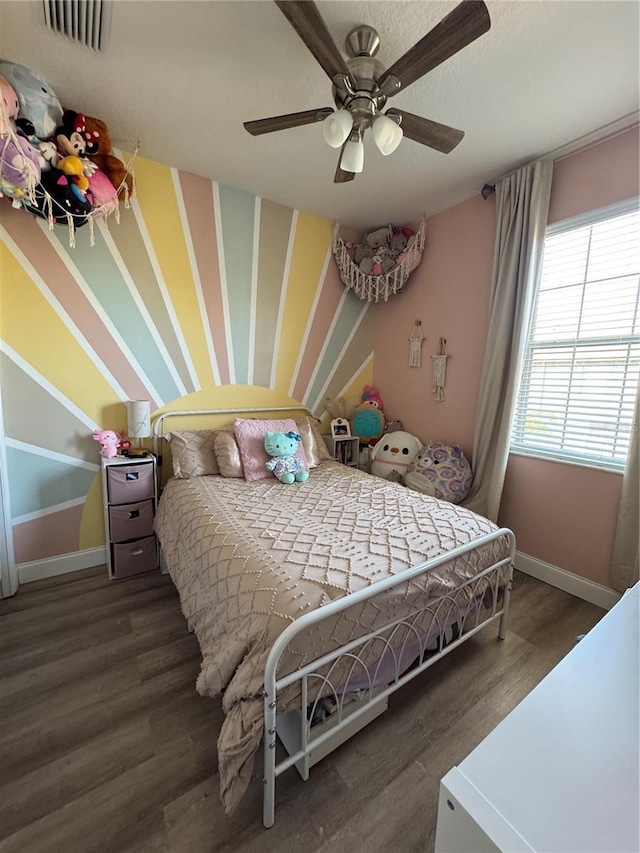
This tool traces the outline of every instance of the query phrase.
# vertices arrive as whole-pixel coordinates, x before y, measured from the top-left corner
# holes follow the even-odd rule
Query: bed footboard
[[[499,619],[498,638],[505,639],[515,551],[515,537],[511,530],[502,528],[385,580],[332,602],[297,619],[280,636],[271,649],[265,669],[264,714],[264,788],[263,821],[265,827],[272,827],[275,817],[276,777],[294,765],[306,780],[311,766],[353,735],[386,709],[388,696],[489,624]],[[508,554],[455,588],[409,615],[392,621],[280,678],[276,675],[280,657],[290,642],[300,633],[355,605],[390,591],[502,537],[508,541]],[[300,709],[278,723],[278,694],[299,682]],[[336,710],[325,724],[313,725],[314,714],[321,697],[332,697]],[[290,754],[276,763],[276,738],[277,732]],[[334,685],[331,677],[347,664],[347,678]],[[384,660],[391,673],[380,684]],[[370,665],[373,648],[379,649],[377,664]],[[359,686],[356,702],[350,688],[357,680]],[[423,627],[427,623],[432,627],[428,632]]]

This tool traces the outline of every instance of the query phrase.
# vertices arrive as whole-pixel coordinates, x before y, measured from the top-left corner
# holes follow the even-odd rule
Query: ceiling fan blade
[[[334,111],[330,108],[320,108],[315,110],[311,110],[271,117],[263,119],[245,122],[243,126],[248,132],[254,136],[296,127],[318,122],[322,121]]]
[[[392,76],[398,79],[404,89],[475,40],[490,29],[491,23],[487,8],[483,0],[464,0],[458,6],[388,69],[382,74],[378,82],[381,87],[387,78]]]
[[[386,111],[385,115],[400,116],[402,120],[400,125],[404,136],[429,147],[446,154],[451,152],[460,142],[464,138],[465,132],[398,109],[393,108]]]
[[[343,183],[351,181],[355,179],[355,173],[342,170],[340,165],[345,147],[347,143],[345,142],[342,147],[340,153],[336,170],[334,178],[334,183]]]
[[[317,7],[313,0],[275,0],[277,5],[328,76],[333,81],[336,76],[345,76],[355,87],[355,81],[342,55],[335,44]]]

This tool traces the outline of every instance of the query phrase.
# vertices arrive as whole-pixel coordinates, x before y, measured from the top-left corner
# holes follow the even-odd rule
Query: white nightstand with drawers
[[[110,459],[102,458],[103,499],[108,572],[111,579],[120,579],[157,569],[159,564],[157,540],[153,526],[157,502],[156,458],[150,454],[144,457],[114,457]]]

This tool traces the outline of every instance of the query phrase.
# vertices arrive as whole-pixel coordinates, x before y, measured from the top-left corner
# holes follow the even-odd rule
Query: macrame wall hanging
[[[374,250],[369,260],[370,271],[363,271],[357,261],[357,255],[354,251],[361,247],[344,241],[339,234],[339,225],[335,225],[333,237],[333,253],[342,281],[346,287],[354,292],[359,299],[371,302],[387,301],[391,295],[398,293],[402,290],[411,274],[421,262],[425,239],[425,225],[423,217],[417,232],[413,234],[412,229],[387,226],[365,236],[364,241],[371,240],[368,246]],[[402,246],[402,239],[399,235],[409,232],[411,236],[407,237],[403,248],[393,248],[394,240]],[[382,239],[383,232],[388,232],[388,239]]]
[[[409,367],[421,367],[421,351],[422,343],[424,339],[421,333],[421,320],[416,319],[414,327],[409,340],[410,345],[409,352]]]
[[[444,389],[446,380],[446,362],[448,357],[446,347],[446,339],[441,337],[439,343],[436,353],[432,355],[433,363],[433,394],[436,401],[445,401],[445,395]]]

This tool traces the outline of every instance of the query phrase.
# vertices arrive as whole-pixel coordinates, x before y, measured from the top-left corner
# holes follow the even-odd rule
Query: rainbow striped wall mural
[[[121,223],[98,224],[92,248],[86,228],[78,231],[76,248],[70,248],[65,227],[50,231],[43,221],[0,203],[0,366],[5,451],[16,563],[31,563],[104,545],[98,447],[90,438],[94,428],[126,429],[125,400],[150,399],[153,410],[208,405],[280,405],[299,401],[322,417],[327,396],[358,396],[363,385],[372,381],[373,318],[367,307],[341,285],[331,254],[331,222],[139,157],[136,163],[137,195],[129,209],[121,209]]]

